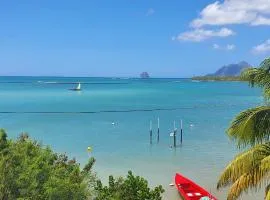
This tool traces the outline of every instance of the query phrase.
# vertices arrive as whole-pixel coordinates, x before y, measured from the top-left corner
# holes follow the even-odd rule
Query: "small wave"
[[[57,84],[59,82],[51,81],[47,81],[49,82],[44,82],[42,83],[49,84]]]

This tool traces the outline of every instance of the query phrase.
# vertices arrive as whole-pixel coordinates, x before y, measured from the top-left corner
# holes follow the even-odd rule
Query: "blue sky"
[[[59,0],[55,1],[49,0],[40,1],[32,0],[13,0],[11,1],[2,1],[0,7],[0,64],[1,68],[0,75],[77,76],[136,76],[143,71],[147,71],[154,77],[186,77],[212,72],[224,64],[234,63],[244,60],[253,65],[257,65],[270,54],[270,0],[229,0],[216,2],[208,0],[176,0],[168,1],[134,0],[95,0],[83,1]]]

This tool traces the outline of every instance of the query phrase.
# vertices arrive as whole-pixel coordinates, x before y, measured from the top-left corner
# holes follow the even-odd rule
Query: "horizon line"
[[[143,78],[136,76],[73,76],[57,75],[59,76],[55,75],[0,75],[0,77],[49,77],[66,78],[126,78],[143,79],[149,79],[162,78],[166,79],[164,78],[173,78],[188,79],[193,77],[195,76],[187,77],[158,77],[154,76],[156,77]]]

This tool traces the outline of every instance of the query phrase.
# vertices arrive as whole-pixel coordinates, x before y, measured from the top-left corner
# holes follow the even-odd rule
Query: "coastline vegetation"
[[[0,200],[19,199],[60,200],[144,200],[161,200],[161,195],[165,190],[160,186],[150,189],[147,181],[143,178],[138,176],[134,176],[130,170],[126,178],[121,177],[115,180],[112,175],[109,178],[109,186],[103,186],[93,169],[95,160],[92,156],[82,169],[79,163],[74,159],[70,159],[64,154],[55,153],[49,146],[45,147],[40,143],[29,138],[28,134],[22,133],[17,140],[8,139],[6,131],[0,128]]]
[[[161,185],[160,185],[152,190],[148,187],[148,182],[142,177],[138,176],[134,176],[134,175],[130,170],[125,178],[121,177],[116,179],[112,176],[109,176],[109,181],[108,186],[103,186],[102,182],[99,179],[95,188],[97,192],[97,196],[95,200],[160,200],[162,199],[161,195],[164,191],[164,190]]]
[[[265,105],[251,108],[240,113],[233,119],[227,131],[227,134],[231,140],[235,141],[238,148],[242,150],[245,149],[242,153],[238,154],[226,167],[221,175],[217,184],[218,189],[231,185],[227,198],[229,200],[235,200],[239,198],[243,192],[246,192],[251,189],[257,190],[264,186],[265,190],[265,199],[270,200],[270,72],[270,58],[264,60],[258,68],[251,68],[242,72],[241,77],[249,82],[251,87],[257,86],[263,89],[263,94],[265,98]]]
[[[191,78],[193,79],[191,80],[204,81],[247,81],[244,77],[240,76],[195,76]]]

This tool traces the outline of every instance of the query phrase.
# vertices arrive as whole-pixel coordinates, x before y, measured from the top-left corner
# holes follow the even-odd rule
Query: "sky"
[[[201,0],[177,0],[165,1],[143,0],[56,0],[12,0],[0,2],[0,76],[64,76],[135,77],[145,70],[153,77],[189,77],[195,75],[201,75],[213,72],[223,65],[245,61],[254,66],[258,66],[262,60],[270,55],[270,0],[227,0],[223,1]]]

